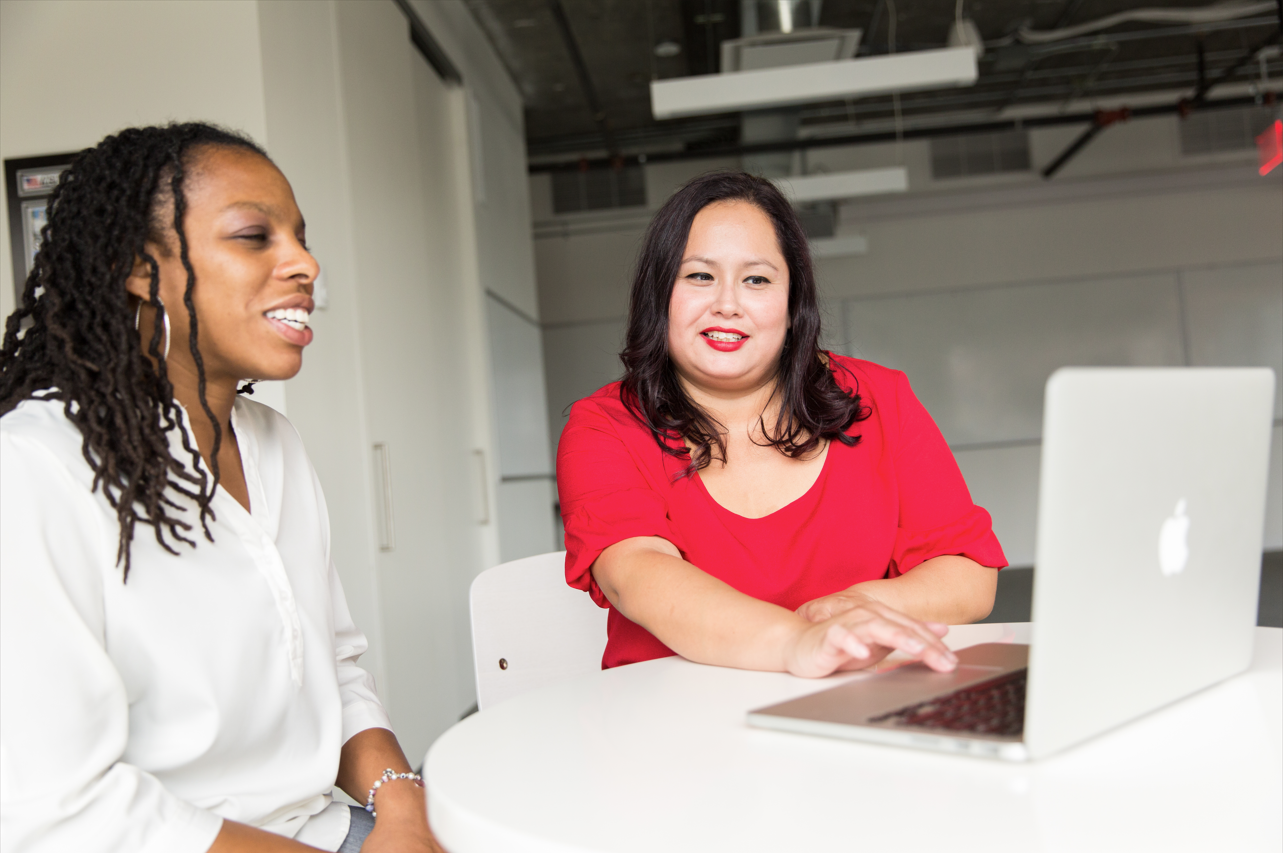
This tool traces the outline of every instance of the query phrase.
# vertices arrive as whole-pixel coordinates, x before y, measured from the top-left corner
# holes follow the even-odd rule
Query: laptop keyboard
[[[872,718],[869,722],[880,722],[900,726],[992,735],[1015,736],[1022,734],[1024,718],[1027,669],[1021,669],[980,683]]]

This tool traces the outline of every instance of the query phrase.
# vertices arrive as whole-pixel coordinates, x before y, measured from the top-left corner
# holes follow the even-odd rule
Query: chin
[[[256,368],[256,372],[246,373],[247,377],[251,377],[256,381],[283,381],[295,377],[300,371],[302,367],[302,359],[300,357],[289,363],[276,362],[270,365],[260,365]]]

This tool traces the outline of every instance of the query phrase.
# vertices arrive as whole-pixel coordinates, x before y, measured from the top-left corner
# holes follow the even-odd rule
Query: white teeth
[[[717,331],[707,331],[702,334],[713,340],[721,342],[736,342],[743,339],[743,335],[733,333]]]
[[[266,312],[264,316],[270,319],[276,319],[297,330],[301,330],[307,327],[310,319],[309,311],[299,308],[277,309]]]

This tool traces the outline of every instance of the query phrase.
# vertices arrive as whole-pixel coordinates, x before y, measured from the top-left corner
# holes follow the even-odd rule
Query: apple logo
[[[1190,524],[1190,520],[1186,513],[1187,501],[1183,498],[1177,502],[1173,515],[1163,521],[1159,537],[1159,561],[1162,574],[1169,577],[1181,573],[1187,564],[1189,553],[1187,538]]]

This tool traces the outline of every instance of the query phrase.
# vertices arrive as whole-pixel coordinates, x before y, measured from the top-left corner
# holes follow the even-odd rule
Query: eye
[[[266,232],[253,231],[234,235],[237,240],[244,240],[256,243],[266,243],[268,236]]]
[[[765,285],[770,284],[770,280],[762,276],[750,276],[745,279],[745,283],[752,285]]]
[[[685,277],[695,281],[713,281],[712,275],[706,272],[692,272]]]

